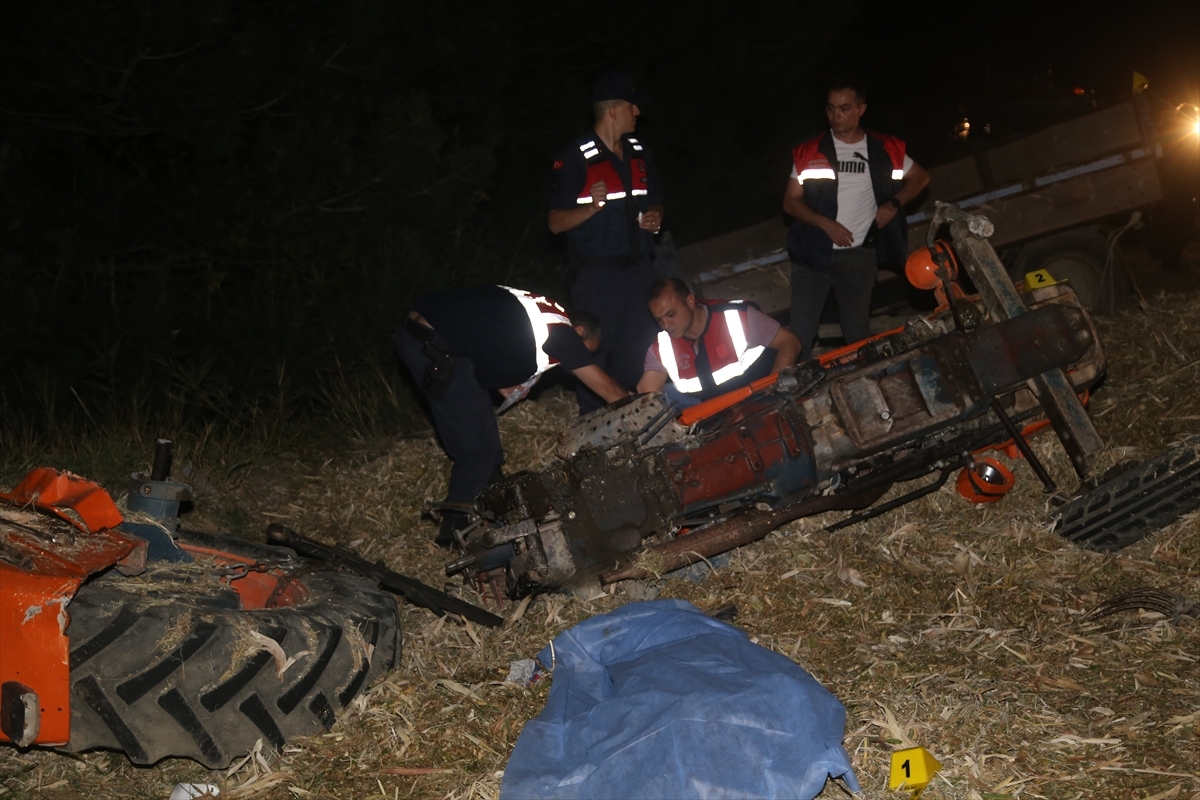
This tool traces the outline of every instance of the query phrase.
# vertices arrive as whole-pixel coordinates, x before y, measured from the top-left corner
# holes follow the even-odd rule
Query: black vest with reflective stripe
[[[826,273],[830,270],[833,243],[829,236],[819,228],[794,221],[788,234],[788,252],[793,262]],[[885,136],[866,131],[870,176],[877,206],[881,206],[893,197],[902,185],[902,180],[894,180],[892,176],[894,165],[885,145]],[[902,210],[878,233],[875,246],[879,267],[902,271],[907,255],[907,224]],[[838,180],[819,179],[804,181],[804,201],[813,210],[831,219],[836,219]],[[816,148],[826,159],[836,174],[837,166],[836,150],[831,135],[826,131],[816,138]]]

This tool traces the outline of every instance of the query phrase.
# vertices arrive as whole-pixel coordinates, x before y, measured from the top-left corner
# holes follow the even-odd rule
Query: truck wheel
[[[1109,247],[1106,237],[1094,228],[1062,232],[1028,243],[1019,252],[1012,273],[1014,280],[1023,280],[1025,275],[1036,270],[1045,270],[1056,280],[1068,280],[1082,303],[1091,311],[1109,312],[1122,304],[1132,291],[1130,280],[1124,269],[1115,263],[1105,271]]]
[[[278,752],[289,738],[328,730],[357,693],[397,662],[400,653],[399,624],[395,599],[361,576],[337,572],[298,558],[289,550],[203,536],[196,551],[180,538],[197,561],[156,567],[133,579],[110,571],[83,585],[69,606],[71,706],[71,739],[60,751],[76,752],[100,748],[124,751],[135,764],[152,764],[167,756],[190,757],[210,768],[222,768],[254,747],[258,739]],[[278,653],[293,661],[280,675]]]
[[[1065,538],[1093,550],[1112,551],[1132,544],[1200,506],[1200,436],[1192,436],[1170,446],[1161,454],[1103,483],[1062,507],[1052,516],[1053,530]]]

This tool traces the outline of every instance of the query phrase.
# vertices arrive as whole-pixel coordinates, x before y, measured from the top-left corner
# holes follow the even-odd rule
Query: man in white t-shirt
[[[868,338],[870,298],[880,264],[899,270],[907,255],[906,228],[902,207],[917,196],[929,182],[929,173],[908,157],[903,139],[864,130],[859,123],[867,107],[861,90],[845,82],[831,87],[825,108],[831,129],[803,142],[793,150],[793,169],[783,200],[783,208],[794,220],[787,243],[792,262],[791,328],[803,344],[802,358],[811,357],[825,300],[832,287],[837,301],[844,339],[848,344]]]

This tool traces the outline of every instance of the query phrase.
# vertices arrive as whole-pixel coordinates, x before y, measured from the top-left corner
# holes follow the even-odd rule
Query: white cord
[[[1110,312],[1116,304],[1115,287],[1115,273],[1113,269],[1115,262],[1115,249],[1120,238],[1130,228],[1140,228],[1145,226],[1141,220],[1142,212],[1138,210],[1133,211],[1129,220],[1123,227],[1108,235],[1109,246],[1105,265],[1100,280],[1101,292],[1107,281],[1109,292]]]

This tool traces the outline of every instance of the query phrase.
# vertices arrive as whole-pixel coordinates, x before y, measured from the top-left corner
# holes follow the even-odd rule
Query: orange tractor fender
[[[0,506],[9,505],[8,524],[0,526],[0,741],[11,741],[21,746],[36,744],[58,745],[67,743],[70,737],[68,604],[85,578],[92,574],[122,563],[136,572],[145,565],[146,542],[114,530],[124,519],[108,493],[97,484],[69,473],[42,467],[31,472],[9,493],[0,492]],[[47,514],[66,521],[78,532],[50,537],[37,528],[21,526],[21,512]]]

